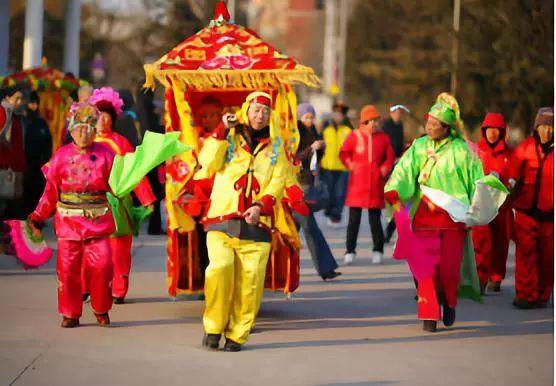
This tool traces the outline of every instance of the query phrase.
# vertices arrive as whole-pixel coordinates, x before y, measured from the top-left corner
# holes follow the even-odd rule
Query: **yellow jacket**
[[[323,169],[337,171],[348,171],[340,160],[339,155],[340,151],[345,140],[352,130],[348,126],[340,125],[336,128],[332,124],[323,129],[322,136],[326,146],[323,157],[321,161],[321,168]]]
[[[290,170],[289,163],[284,151],[282,142],[280,138],[271,138],[261,141],[252,154],[248,144],[242,135],[237,132],[236,128],[231,128],[225,140],[212,137],[206,139],[198,158],[201,169],[195,174],[194,179],[199,180],[215,176],[208,212],[202,221],[206,225],[225,221],[234,218],[241,218],[244,211],[257,202],[261,207],[260,225],[272,228],[271,218],[275,204],[281,200],[285,188],[286,176]]]

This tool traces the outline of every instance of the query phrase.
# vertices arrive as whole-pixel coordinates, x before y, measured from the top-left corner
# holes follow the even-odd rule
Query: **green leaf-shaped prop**
[[[113,194],[109,193],[107,195],[112,211],[116,227],[115,236],[131,234],[137,235],[141,224],[153,211],[146,207],[133,207],[130,193],[147,174],[151,170],[169,158],[192,149],[179,140],[180,132],[162,134],[146,131],[142,144],[136,148],[135,152],[129,153],[122,156],[116,154],[109,179],[109,183]]]
[[[166,160],[171,157],[186,152],[192,148],[179,141],[180,132],[174,132],[162,134],[146,131],[142,144],[138,146],[134,152],[125,154],[124,156],[117,155],[114,160],[109,180],[109,184],[114,195],[118,197],[123,197],[131,192],[148,172]]]

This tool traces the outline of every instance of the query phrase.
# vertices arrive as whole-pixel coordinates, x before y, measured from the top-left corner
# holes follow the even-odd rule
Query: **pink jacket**
[[[101,137],[97,135],[95,138],[95,142],[101,143],[118,155],[123,155],[130,152],[136,151],[126,138],[119,134],[112,131],[108,136]],[[156,201],[156,197],[153,192],[148,180],[145,176],[133,191],[142,205],[145,206],[152,204]]]
[[[83,153],[73,142],[58,149],[43,169],[47,182],[44,192],[34,212],[29,216],[31,220],[37,223],[43,223],[55,213],[55,230],[59,239],[76,240],[105,237],[110,236],[115,230],[114,222],[111,211],[108,209],[106,213],[96,217],[74,216],[65,216],[57,211],[57,204],[61,193],[104,193],[109,191],[108,181],[114,157],[113,153],[104,146],[94,143]]]
[[[384,194],[384,187],[387,175],[389,174],[394,163],[395,157],[389,138],[383,131],[377,131],[370,135],[364,134],[358,129],[350,133],[343,145],[340,152],[340,158],[342,162],[350,170],[350,174],[345,204],[349,207],[381,209],[385,207]]]

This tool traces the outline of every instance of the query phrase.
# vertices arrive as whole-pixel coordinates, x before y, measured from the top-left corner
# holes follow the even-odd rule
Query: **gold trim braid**
[[[86,204],[84,205],[91,204],[104,204],[107,202],[106,193],[84,193],[66,192],[60,194],[60,201],[66,204]]]

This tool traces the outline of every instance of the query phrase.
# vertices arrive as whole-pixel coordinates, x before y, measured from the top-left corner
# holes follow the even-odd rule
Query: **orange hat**
[[[377,119],[380,118],[380,114],[374,105],[367,105],[362,108],[360,115],[360,122],[364,122]]]

